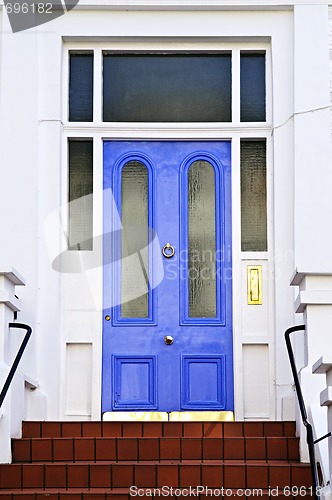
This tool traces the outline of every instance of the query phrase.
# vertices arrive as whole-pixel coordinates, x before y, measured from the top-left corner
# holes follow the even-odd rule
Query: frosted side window
[[[191,166],[188,173],[188,251],[189,255],[188,270],[188,279],[189,317],[194,318],[216,318],[216,225],[215,212],[216,208],[215,191],[215,173],[214,169],[210,163],[206,161],[195,161]]]
[[[70,140],[68,144],[69,176],[69,191],[68,195],[69,207],[69,229],[68,234],[69,244],[68,246],[70,250],[93,250],[92,240],[93,232],[93,199],[92,195],[93,189],[93,144],[92,140]]]
[[[241,144],[241,251],[267,251],[267,214],[266,171],[266,145],[265,141],[242,141]]]
[[[144,318],[148,317],[148,172],[146,166],[142,163],[138,161],[130,161],[122,168],[121,181],[121,202],[122,234],[121,245],[122,249],[121,270],[121,316],[124,318]]]

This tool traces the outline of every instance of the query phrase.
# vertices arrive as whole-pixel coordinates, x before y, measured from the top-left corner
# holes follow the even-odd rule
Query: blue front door
[[[232,290],[231,233],[231,179],[230,142],[153,142],[124,142],[104,141],[104,281],[102,411],[154,411],[233,410]]]

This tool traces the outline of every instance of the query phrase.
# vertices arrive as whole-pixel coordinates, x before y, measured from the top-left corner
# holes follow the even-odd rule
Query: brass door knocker
[[[166,258],[172,258],[174,256],[175,252],[174,247],[169,243],[168,243],[163,247],[162,252],[163,256]]]

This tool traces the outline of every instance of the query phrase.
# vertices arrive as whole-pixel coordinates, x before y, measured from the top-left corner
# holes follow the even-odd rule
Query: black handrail
[[[15,358],[4,385],[2,390],[0,394],[0,409],[5,398],[12,380],[14,376],[27,344],[30,338],[32,332],[32,328],[29,325],[21,323],[9,323],[9,328],[15,328],[22,329],[26,330],[26,333],[17,354]]]
[[[306,428],[307,440],[309,455],[313,486],[313,497],[319,500],[318,489],[319,483],[316,465],[313,434],[312,426],[308,420],[302,392],[297,372],[296,366],[295,359],[290,338],[290,334],[297,331],[305,331],[305,325],[300,325],[292,327],[288,328],[285,332],[285,339],[290,362],[292,372],[295,384],[296,391],[301,415],[303,424]]]

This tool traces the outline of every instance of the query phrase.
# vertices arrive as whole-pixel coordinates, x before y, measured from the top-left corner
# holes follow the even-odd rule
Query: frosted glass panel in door
[[[188,275],[189,317],[196,318],[216,318],[216,233],[215,210],[216,201],[215,198],[215,173],[214,169],[210,163],[206,161],[195,161],[191,166],[188,173],[188,248],[189,258]]]
[[[121,279],[121,316],[124,318],[144,318],[148,317],[148,253],[147,249],[148,243],[148,171],[144,164],[138,161],[130,161],[122,168],[121,205],[122,226]]]

